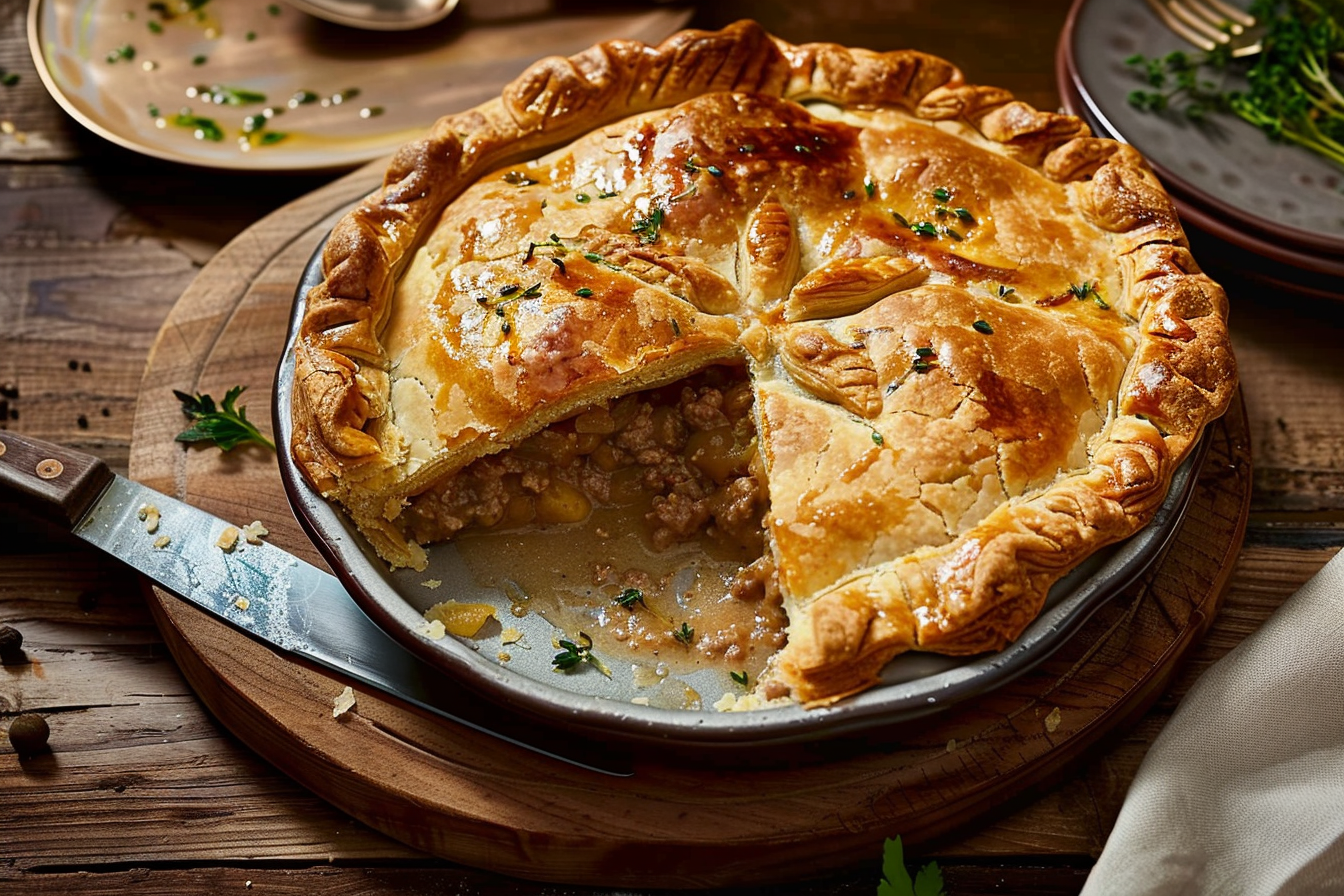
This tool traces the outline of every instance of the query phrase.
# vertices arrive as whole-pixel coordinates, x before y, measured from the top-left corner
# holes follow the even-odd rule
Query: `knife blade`
[[[100,458],[14,433],[0,431],[0,496],[67,528],[84,541],[116,557],[167,590],[282,653],[305,659],[447,720],[530,751],[595,772],[621,777],[632,774],[617,759],[570,737],[538,743],[536,725],[510,725],[505,710],[482,705],[463,693],[461,685],[400,645],[370,620],[336,577],[267,542],[251,543],[237,527],[214,515],[112,472]],[[234,540],[220,538],[233,527]]]

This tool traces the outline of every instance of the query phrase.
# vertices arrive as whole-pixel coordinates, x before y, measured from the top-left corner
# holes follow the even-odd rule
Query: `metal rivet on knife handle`
[[[2,441],[0,441],[0,456],[2,456],[6,453],[7,449],[7,445]]]
[[[50,480],[58,477],[64,472],[64,466],[60,461],[53,458],[48,458],[39,462],[36,467],[36,473],[41,479]]]

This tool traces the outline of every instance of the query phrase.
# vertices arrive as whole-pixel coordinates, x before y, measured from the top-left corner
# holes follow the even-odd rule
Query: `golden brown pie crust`
[[[381,188],[338,222],[323,253],[324,281],[308,293],[298,341],[291,452],[313,486],[344,507],[389,563],[417,567],[425,558],[398,523],[407,499],[439,479],[580,409],[726,361],[749,361],[770,507],[767,530],[791,625],[772,672],[804,703],[825,703],[870,686],[893,655],[911,649],[966,654],[1003,648],[1037,615],[1050,586],[1085,557],[1147,524],[1204,426],[1224,411],[1237,384],[1222,290],[1196,267],[1170,200],[1134,149],[1093,136],[1078,118],[1035,110],[1000,89],[969,85],[949,62],[914,51],[879,53],[824,44],[790,45],[743,21],[718,32],[681,31],[657,47],[620,40],[535,64],[490,103],[442,120],[393,158]]]

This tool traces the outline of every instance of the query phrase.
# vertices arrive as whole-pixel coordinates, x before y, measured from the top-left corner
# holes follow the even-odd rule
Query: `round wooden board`
[[[334,674],[283,657],[166,593],[153,591],[150,603],[166,642],[204,704],[237,736],[277,767],[345,812],[414,847],[468,865],[546,881],[616,886],[705,887],[794,880],[872,859],[888,835],[916,844],[972,826],[1006,801],[1050,782],[1113,729],[1137,718],[1152,704],[1216,612],[1244,534],[1251,480],[1247,422],[1241,401],[1215,427],[1189,509],[1169,551],[1139,582],[1098,611],[1066,645],[1039,667],[998,690],[902,728],[899,738],[823,758],[813,752],[789,762],[727,771],[667,757],[635,756],[633,777],[610,777],[545,758],[357,689],[358,708],[336,721],[332,701],[347,683]],[[172,439],[185,423],[171,389],[221,394],[237,383],[248,387],[241,404],[267,429],[269,398],[296,283],[307,259],[339,215],[379,182],[384,165],[377,162],[285,207],[249,229],[210,262],[174,308],[151,353],[138,405],[131,461],[132,477],[242,525],[259,518],[271,529],[269,540],[315,563],[322,562],[290,512],[273,455],[260,449],[185,449]]]

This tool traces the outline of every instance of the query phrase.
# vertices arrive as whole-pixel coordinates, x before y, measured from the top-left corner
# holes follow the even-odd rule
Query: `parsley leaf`
[[[223,451],[228,451],[244,442],[255,442],[273,450],[276,446],[246,418],[245,408],[235,406],[236,401],[246,387],[236,386],[228,390],[220,406],[207,394],[190,394],[177,390],[173,390],[175,396],[181,402],[183,413],[192,421],[192,425],[178,434],[175,440],[188,443],[212,441]]]
[[[914,883],[914,890],[915,896],[945,896],[941,872],[936,862],[928,862],[916,875]]]
[[[905,868],[902,843],[899,836],[885,840],[882,866],[883,878],[877,889],[877,896],[945,896],[941,872],[935,862],[930,862],[921,869],[913,880]]]

